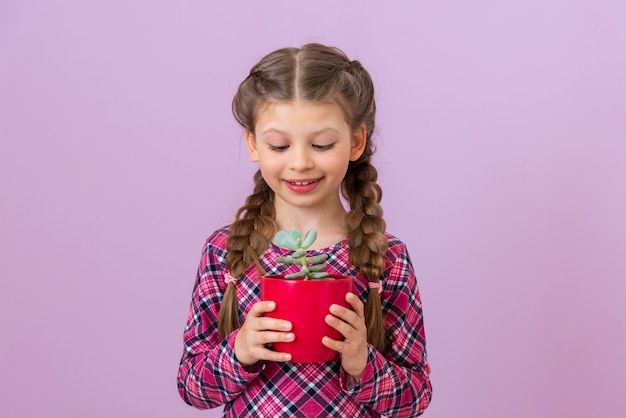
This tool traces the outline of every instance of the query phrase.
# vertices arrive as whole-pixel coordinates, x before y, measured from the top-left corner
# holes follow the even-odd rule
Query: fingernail
[[[291,329],[291,323],[287,322],[285,322],[283,323],[283,327],[286,331],[287,330]]]
[[[285,337],[285,338],[287,341],[291,341],[295,339],[295,335],[292,333],[288,333]]]

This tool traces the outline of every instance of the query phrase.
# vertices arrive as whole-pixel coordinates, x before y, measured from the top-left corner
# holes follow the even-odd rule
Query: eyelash
[[[333,148],[335,144],[333,143],[334,144],[324,145],[319,145],[313,144],[312,146],[315,150],[320,151],[324,151],[329,150]],[[287,145],[281,146],[277,146],[269,145],[269,148],[271,151],[282,152],[287,150],[289,146]]]
[[[287,146],[277,146],[269,145],[269,149],[272,151],[282,152],[286,150],[289,147]]]
[[[324,151],[332,149],[334,146],[334,142],[333,144],[323,145],[313,145],[313,148],[319,151]]]

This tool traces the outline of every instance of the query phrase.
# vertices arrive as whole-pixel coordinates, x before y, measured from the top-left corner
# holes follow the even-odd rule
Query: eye
[[[288,149],[288,146],[286,145],[280,146],[268,145],[268,147],[271,151],[282,152]]]
[[[315,150],[320,151],[324,151],[329,150],[333,148],[335,144],[333,143],[326,145],[321,145],[313,144],[312,146]]]

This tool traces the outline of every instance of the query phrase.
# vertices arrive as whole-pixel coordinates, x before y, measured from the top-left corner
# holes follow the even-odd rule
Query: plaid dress
[[[177,377],[179,392],[185,402],[200,409],[214,408],[224,404],[224,417],[366,417],[378,417],[382,415],[400,417],[420,415],[429,404],[432,389],[429,378],[430,368],[427,362],[421,300],[415,276],[405,245],[396,238],[388,234],[389,248],[382,280],[381,300],[389,349],[384,355],[368,345],[369,359],[360,381],[356,382],[343,370],[338,355],[333,361],[322,363],[281,363],[262,361],[245,369],[239,364],[234,354],[234,342],[237,330],[221,342],[218,337],[217,322],[219,308],[226,286],[224,281],[226,245],[229,229],[225,227],[214,232],[206,241],[201,258],[184,335],[184,349]],[[331,247],[309,253],[316,254],[326,252],[331,254],[325,272],[354,276],[354,292],[365,302],[369,289],[366,281],[348,261],[349,251],[345,240]],[[260,300],[260,283],[255,266],[251,267],[236,284],[241,324],[254,303]],[[276,257],[285,255],[289,252],[270,243],[260,261],[268,274],[282,274],[295,270],[293,265],[278,264],[273,261]]]

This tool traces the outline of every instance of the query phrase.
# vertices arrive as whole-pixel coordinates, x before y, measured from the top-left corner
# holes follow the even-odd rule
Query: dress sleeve
[[[231,401],[244,391],[252,380],[257,377],[263,366],[244,369],[236,359],[234,351],[234,341],[237,329],[221,342],[218,335],[217,322],[219,307],[223,294],[218,283],[223,272],[223,264],[220,260],[220,255],[207,243],[201,259],[194,288],[186,327],[184,333],[184,350],[180,364],[177,379],[179,392],[183,400],[190,405],[201,409],[214,408]]]
[[[393,249],[395,255],[391,267],[386,270],[383,280],[383,291],[381,299],[389,347],[386,354],[380,353],[370,345],[368,349],[369,354],[368,363],[359,382],[352,381],[342,368],[342,388],[358,401],[383,415],[397,417],[413,417],[421,415],[430,403],[432,392],[432,386],[429,378],[430,368],[427,361],[422,306],[417,283],[411,262],[404,245],[396,245]]]

